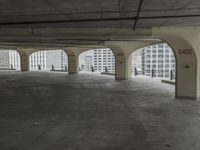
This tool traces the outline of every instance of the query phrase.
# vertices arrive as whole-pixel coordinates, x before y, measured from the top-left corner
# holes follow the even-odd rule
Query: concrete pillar
[[[29,56],[25,55],[27,54],[22,54],[21,57],[21,71],[29,71]]]
[[[79,55],[84,51],[88,50],[88,48],[74,47],[69,47],[63,50],[66,52],[66,53],[68,57],[68,73],[71,74],[77,74],[79,71]]]
[[[114,52],[115,54],[115,79],[118,80],[127,80],[131,78],[130,69],[131,68],[130,65],[132,64],[129,64],[130,62],[123,52]]]
[[[178,46],[179,47],[174,46],[176,55],[176,93],[176,98],[190,98],[195,99],[196,97],[197,91],[196,87],[197,81],[197,65],[195,53],[192,47],[183,43],[182,44]],[[187,50],[191,51],[192,54],[188,55],[186,55],[185,56],[184,51]],[[177,51],[178,49],[179,51],[179,52]]]
[[[68,57],[68,73],[71,74],[77,74],[79,71],[79,57],[74,54],[69,54]]]
[[[18,49],[17,51],[19,52],[21,64],[21,71],[29,71],[29,61],[30,51],[25,49]]]
[[[140,48],[144,47],[151,44],[149,43],[151,42],[144,42],[126,41],[107,41],[109,42],[105,42],[106,47],[110,48],[113,52],[115,56],[115,79],[118,80],[127,80],[131,78],[132,74],[132,53]]]

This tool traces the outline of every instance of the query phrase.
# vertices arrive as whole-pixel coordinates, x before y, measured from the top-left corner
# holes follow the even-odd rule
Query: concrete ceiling
[[[0,26],[17,25],[26,26],[27,24],[30,26],[45,26],[66,27],[79,28],[83,27],[92,28],[148,28],[154,27],[175,26],[195,26],[200,25],[200,0],[14,0],[0,0]]]
[[[130,40],[154,42],[156,37],[152,37],[151,27],[158,27],[181,26],[200,26],[200,0],[14,0],[0,0],[0,47],[34,47],[39,46],[51,48],[52,47],[62,47],[82,45],[91,45],[95,46],[98,45],[103,46],[105,41],[120,40]]]

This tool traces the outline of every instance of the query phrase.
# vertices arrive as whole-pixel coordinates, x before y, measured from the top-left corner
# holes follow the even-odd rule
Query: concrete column
[[[84,51],[88,50],[88,48],[74,47],[69,47],[63,50],[66,52],[66,53],[68,57],[68,73],[71,74],[77,74],[79,71],[79,55]]]
[[[17,49],[18,53],[19,51],[21,66],[21,71],[29,71],[29,58],[31,51],[30,49]]]
[[[176,98],[190,98],[195,99],[196,97],[197,91],[197,65],[195,53],[191,46],[187,46],[183,43],[177,49],[181,51],[179,52],[175,51],[176,55],[176,94]],[[184,54],[185,49],[187,51],[188,49],[193,54],[187,55]]]
[[[115,79],[118,80],[127,80],[131,78],[131,62],[128,58],[123,52],[115,52]]]
[[[71,74],[77,74],[79,71],[79,56],[77,56],[74,54],[69,54],[68,57],[68,73]]]
[[[29,56],[26,54],[22,54],[21,57],[21,71],[29,71]]]
[[[116,73],[115,78],[117,80],[126,80],[131,79],[132,73],[132,53],[140,48],[144,47],[151,44],[148,42],[143,42],[125,41],[109,41],[105,43],[106,46],[112,50],[115,56],[115,75]]]

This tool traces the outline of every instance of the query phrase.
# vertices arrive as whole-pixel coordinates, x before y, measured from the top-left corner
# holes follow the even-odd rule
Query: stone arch
[[[114,70],[115,71],[115,66],[114,68],[112,63],[114,63],[115,62],[116,64],[116,59],[115,58],[116,58],[115,54],[113,50],[107,47],[103,46],[99,46],[99,48],[97,45],[96,47],[85,49],[80,53],[80,55],[85,52],[90,51],[100,50],[98,49],[102,50],[103,49],[109,50],[113,53],[111,53],[113,57],[114,55],[114,59],[115,61],[111,60],[109,66],[108,64],[108,68],[107,68],[110,74],[111,73],[114,75],[113,73],[115,72],[112,72]],[[101,71],[104,72],[104,68],[105,70],[104,66],[102,69],[101,67]],[[99,72],[100,67],[99,69],[98,66],[96,71]],[[103,61],[103,67],[105,63]]]
[[[70,74],[75,74],[79,72],[79,55],[84,52],[91,50],[93,50],[99,48],[106,48],[101,46],[97,47],[97,46],[92,47],[94,46],[91,46],[87,47],[67,47],[65,50],[66,54],[67,52],[68,57],[69,73]]]
[[[53,48],[53,49],[52,48],[40,48],[40,49],[39,48],[34,48],[34,49],[29,50],[29,61],[31,60],[31,55],[33,55],[34,53],[41,52],[41,51],[59,51],[60,50],[63,51],[66,54],[66,56],[69,56],[67,54],[66,51],[60,48]],[[50,66],[47,66],[47,68],[51,68]],[[31,63],[29,62],[29,64]],[[56,68],[56,66],[54,66]],[[63,67],[63,68],[65,68]],[[29,66],[30,67],[30,66]],[[57,66],[58,67],[58,66]],[[58,68],[57,69],[58,69]]]
[[[180,37],[176,36],[170,36],[160,36],[160,39],[169,44],[173,51],[176,59],[176,84],[175,97],[178,98],[187,98],[196,99],[197,95],[197,58],[196,53],[194,49],[190,43],[186,40]]]
[[[19,60],[15,62],[11,62],[11,65],[9,61],[10,66],[7,67],[10,68],[17,69],[14,67],[17,67],[19,71],[20,69],[21,71],[21,56],[18,50],[18,49],[11,47],[0,47],[0,51],[5,51],[9,52],[9,57],[8,55],[9,58],[9,60],[12,54],[10,56],[10,51],[16,52],[17,53],[13,55],[16,55],[14,56],[16,59],[16,56],[18,60],[19,58]],[[12,63],[17,63],[17,66],[16,66]]]
[[[127,57],[125,52],[119,47],[115,45],[107,44],[109,45],[105,45],[113,51],[115,58],[115,79],[118,80],[125,80],[129,78],[128,75],[129,75],[127,65],[128,63],[126,57]]]
[[[139,44],[139,45],[134,42],[128,42],[118,43],[116,42],[112,44],[107,44],[108,47],[115,50],[119,53],[123,53],[121,58],[119,57],[120,60],[125,64],[120,67],[119,66],[121,65],[118,65],[119,68],[116,68],[117,73],[116,76],[119,75],[119,77],[123,76],[123,79],[128,79],[128,77],[130,73],[128,70],[130,62],[130,53],[131,55],[133,51],[134,50],[130,51],[132,49],[136,50],[143,47],[155,44],[162,42],[168,43],[171,47],[174,53],[176,60],[176,84],[175,97],[178,98],[192,98],[192,99],[196,98],[197,92],[197,60],[195,52],[193,48],[188,41],[180,37],[174,36],[163,36],[159,35],[155,38],[162,40],[159,42],[151,42],[143,43]],[[116,59],[118,62],[120,61]]]
[[[63,50],[66,52],[66,53],[68,57],[68,73],[71,74],[77,74],[79,71],[79,55],[83,52],[89,50],[89,48],[81,47],[68,47]]]
[[[157,39],[160,41],[158,42],[152,42],[148,43],[138,46],[137,47],[137,48],[132,50],[129,56],[129,59],[132,59],[132,54],[135,52],[144,48],[150,47],[156,45],[163,44],[167,44],[171,49],[171,47],[167,42],[160,40],[162,39]],[[174,55],[173,49],[172,52]],[[131,66],[132,68],[132,64],[131,62]],[[176,56],[175,59],[176,61]]]
[[[116,76],[115,78],[118,80],[126,80],[131,78],[131,73],[132,75],[131,68],[131,60],[132,62],[131,54],[136,50],[143,47],[150,45],[150,42],[130,41],[107,41],[105,44],[106,46],[112,50],[115,56],[116,70],[115,68]]]

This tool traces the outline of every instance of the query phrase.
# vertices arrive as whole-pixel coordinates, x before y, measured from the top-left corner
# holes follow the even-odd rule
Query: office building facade
[[[36,52],[32,54],[31,55],[29,58],[29,66],[30,70],[47,70],[47,64],[46,66],[47,62],[47,52],[45,51],[38,51],[40,52]]]
[[[65,70],[68,65],[68,61],[66,53],[62,50],[51,50],[47,51],[41,51],[33,53],[29,58],[30,62],[29,67],[30,65],[30,70],[47,70],[47,71],[52,69],[52,65],[55,70]]]
[[[82,52],[84,53],[80,54],[79,61],[79,65],[80,71],[86,71],[91,72],[92,70],[93,65],[94,67],[94,50],[89,50],[91,51]]]
[[[48,50],[50,51],[46,51],[46,67],[47,69],[45,70],[51,70],[52,68],[52,64],[53,66],[53,68],[56,70],[66,70],[68,65],[68,59],[66,53],[62,50]]]
[[[4,69],[5,68],[9,68],[10,67],[9,64],[9,51],[3,51],[5,50],[1,51],[0,52],[0,68]]]
[[[9,50],[9,67],[17,70],[20,70],[21,66],[20,64],[21,64],[20,60],[20,56],[18,52],[15,50]]]
[[[108,49],[109,48],[106,48],[102,49],[95,49],[94,52],[94,70],[97,72],[105,72],[106,70],[107,67],[107,71],[111,73],[114,73],[115,71],[115,58],[113,53],[112,50]]]
[[[154,45],[140,49],[141,57],[141,65],[142,63],[141,74],[143,75],[152,76],[152,71],[154,76],[154,77],[169,78],[171,70],[172,70],[174,76],[175,76],[175,72],[176,66],[175,58],[172,49],[166,44],[156,44],[158,45]]]

